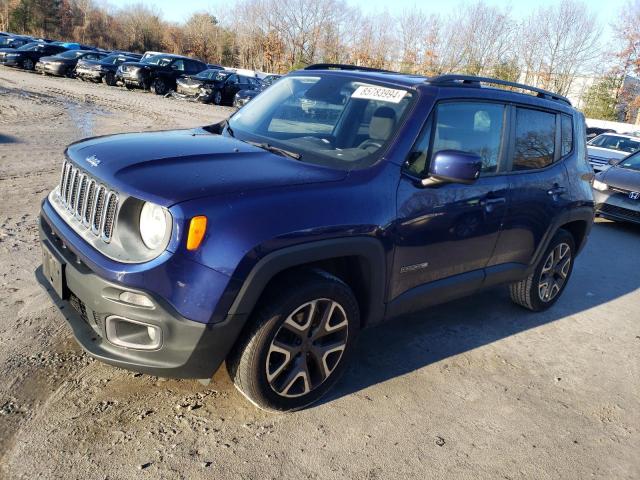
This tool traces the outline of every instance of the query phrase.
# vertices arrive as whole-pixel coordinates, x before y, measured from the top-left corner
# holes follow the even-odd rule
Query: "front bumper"
[[[184,318],[163,299],[143,289],[135,288],[102,278],[96,273],[71,250],[41,215],[40,228],[41,245],[62,265],[61,284],[62,296],[59,295],[40,267],[36,272],[36,277],[65,317],[81,347],[90,355],[106,363],[131,370],[164,377],[209,379],[224,360],[245,323],[246,315],[227,315],[223,321],[216,323],[201,323]],[[107,319],[112,316],[155,327],[161,332],[159,346],[153,350],[125,347],[114,344],[107,338]],[[144,295],[153,302],[153,307],[136,305],[120,300],[119,294],[125,291]]]
[[[21,60],[17,59],[9,58],[2,58],[4,59],[0,59],[0,65],[13,67],[17,67],[21,66]]]
[[[191,89],[186,89],[178,85],[176,91],[171,94],[176,98],[192,101],[204,103],[210,103],[213,101],[213,97],[214,93],[206,93],[201,90]]]
[[[141,74],[133,72],[134,73],[124,72],[116,72],[116,81],[121,83],[125,85],[133,86],[139,88],[146,88],[146,84]]]
[[[83,78],[98,81],[96,80],[101,80],[103,74],[101,71],[82,68],[76,68],[76,76]]]
[[[596,206],[596,214],[608,219],[636,223],[640,223],[640,200],[631,200],[628,195],[613,191],[602,192],[598,191],[594,191],[594,199]]]
[[[35,67],[36,71],[40,73],[53,75],[58,76],[65,76],[68,70],[68,66],[64,64],[55,64],[38,62]]]

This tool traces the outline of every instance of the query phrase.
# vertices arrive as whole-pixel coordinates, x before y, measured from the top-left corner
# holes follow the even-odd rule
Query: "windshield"
[[[115,54],[117,55],[110,55],[100,60],[102,62],[108,64],[113,64],[120,63],[124,61],[130,61],[130,59],[128,59],[120,55]]]
[[[262,83],[266,86],[268,86],[272,85],[275,81],[279,79],[280,77],[276,75],[268,75],[262,79]]]
[[[633,153],[640,150],[640,141],[625,137],[620,136],[603,134],[595,138],[589,142],[589,145],[620,151],[631,153]]]
[[[375,163],[396,132],[412,101],[414,94],[404,89],[386,87],[368,82],[356,81],[353,77],[332,74],[324,76],[293,75],[284,77],[236,113],[229,121],[232,134],[242,140],[264,143],[299,154],[302,161],[348,170],[364,168]]]
[[[215,81],[224,81],[230,74],[229,72],[217,71],[214,78]]]
[[[71,51],[66,51],[57,55],[59,57],[67,59],[74,59],[79,57],[85,54],[86,53],[81,51],[75,50],[69,50]]]
[[[24,39],[12,37],[0,37],[0,47],[10,47],[18,45],[22,45],[26,43]]]
[[[215,74],[216,70],[214,70],[209,69],[201,72],[194,76],[194,78],[201,79],[209,79]]]
[[[141,61],[141,63],[156,65],[161,66],[166,66],[170,64],[172,60],[172,58],[159,55],[154,56],[148,57]]]
[[[17,48],[17,50],[22,51],[34,51],[38,49],[38,47],[42,44],[36,43],[29,43]]]
[[[636,154],[628,157],[624,159],[617,164],[618,167],[626,168],[637,171],[640,171],[640,154]]]

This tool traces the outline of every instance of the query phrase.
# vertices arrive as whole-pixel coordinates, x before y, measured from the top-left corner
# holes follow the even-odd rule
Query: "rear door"
[[[503,103],[475,100],[453,100],[439,103],[423,130],[410,156],[398,189],[398,223],[396,227],[394,265],[390,286],[390,300],[412,290],[410,308],[416,309],[431,303],[432,297],[445,298],[449,293],[464,294],[479,288],[484,279],[484,269],[494,252],[507,206],[509,178],[504,172],[509,116],[509,107]],[[449,183],[423,187],[418,180],[427,176],[431,159],[439,150],[454,150],[477,153],[483,160],[481,176],[471,185]]]
[[[526,106],[512,106],[512,147],[509,156],[509,208],[506,215],[502,233],[490,265],[509,264],[528,265],[539,247],[551,230],[553,224],[569,207],[567,172],[563,162],[564,158],[572,154],[574,146],[571,117],[554,112]]]

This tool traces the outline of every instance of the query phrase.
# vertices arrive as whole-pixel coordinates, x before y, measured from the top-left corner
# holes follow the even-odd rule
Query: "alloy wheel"
[[[24,68],[27,70],[32,70],[34,69],[34,65],[32,60],[30,59],[26,59],[24,62]]]
[[[220,91],[216,91],[215,95],[214,96],[214,102],[216,105],[220,105],[222,102],[222,95]]]
[[[538,292],[540,300],[544,302],[550,302],[557,296],[564,286],[570,270],[572,258],[570,246],[566,243],[559,243],[549,254],[542,269],[538,286]]]
[[[319,298],[301,305],[291,313],[277,331],[269,347],[266,360],[266,375],[268,383],[274,392],[283,397],[298,397],[309,393],[323,383],[332,373],[340,362],[347,344],[349,322],[344,309],[338,302],[325,298]]]

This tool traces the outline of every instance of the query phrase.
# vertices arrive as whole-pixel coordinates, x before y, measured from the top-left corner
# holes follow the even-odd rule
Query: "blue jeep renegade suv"
[[[360,329],[498,284],[508,284],[515,303],[536,312],[550,307],[560,297],[590,230],[594,214],[583,116],[563,97],[539,89],[493,79],[452,75],[430,78],[338,65],[316,65],[288,74],[223,123],[191,130],[128,134],[87,139],[67,147],[60,183],[43,202],[40,223],[44,263],[37,276],[65,315],[79,343],[91,355],[112,365],[166,377],[209,379],[224,360],[237,388],[258,407],[282,411],[299,409],[315,401],[331,387],[345,367]]]

